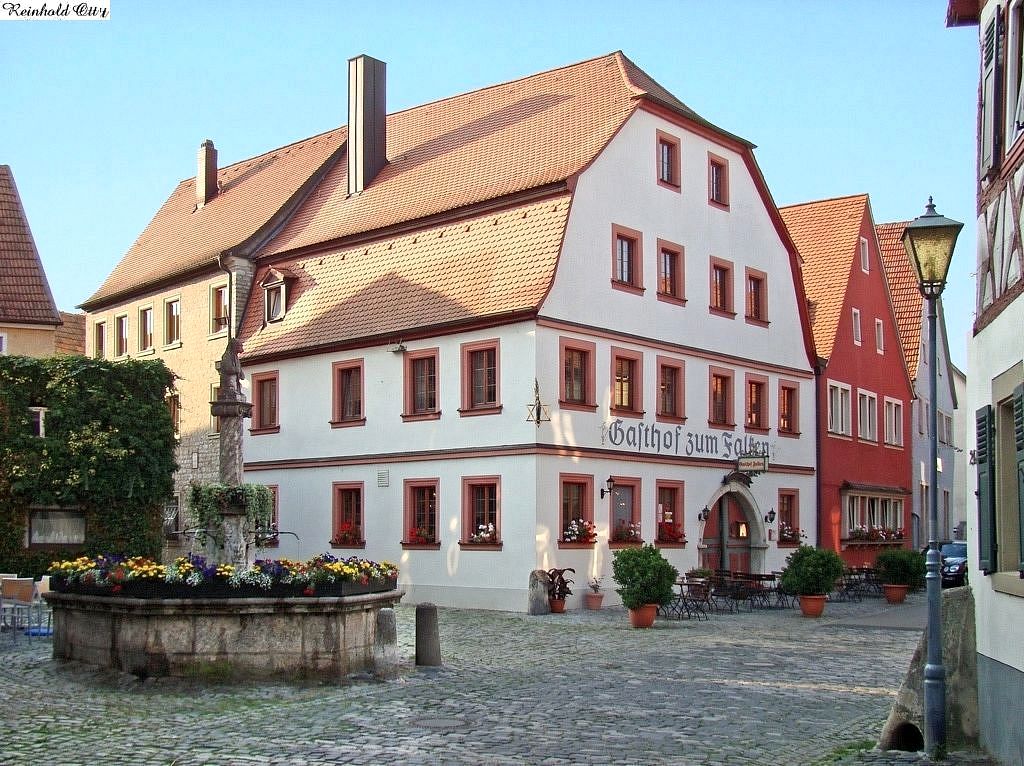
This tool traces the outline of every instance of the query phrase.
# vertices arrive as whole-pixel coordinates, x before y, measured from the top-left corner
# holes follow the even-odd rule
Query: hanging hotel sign
[[[752,475],[768,471],[768,454],[742,454],[737,456],[736,461],[736,470],[740,472]]]
[[[627,422],[617,418],[603,427],[602,444],[606,441],[615,447],[628,449],[640,453],[694,457],[706,457],[737,461],[741,458],[764,457],[757,465],[765,465],[774,446],[769,440],[748,435],[737,434],[729,431],[688,429],[681,425],[672,426],[643,422]]]

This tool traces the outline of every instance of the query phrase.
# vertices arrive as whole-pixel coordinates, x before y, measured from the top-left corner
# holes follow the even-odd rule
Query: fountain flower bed
[[[53,562],[50,569],[52,591],[45,596],[54,611],[54,658],[79,661],[145,676],[209,677],[217,680],[263,677],[342,679],[349,674],[374,669],[378,611],[395,605],[404,593],[396,588],[398,571],[394,564],[322,554],[308,561],[261,560],[246,568],[210,564],[201,556],[182,557],[167,566],[142,557],[102,555]]]
[[[173,563],[165,565],[143,557],[127,557],[115,554],[103,554],[53,562],[49,569],[52,589],[58,592],[88,595],[129,596],[139,598],[242,598],[272,596],[342,596],[394,590],[397,586],[398,566],[386,561],[376,562],[356,557],[341,560],[325,552],[305,562],[286,560],[257,560],[247,569],[237,568],[229,564],[214,564],[197,555],[177,558]]]

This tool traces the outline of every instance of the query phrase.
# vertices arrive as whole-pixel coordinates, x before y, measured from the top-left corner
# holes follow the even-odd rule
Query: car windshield
[[[944,544],[941,548],[941,553],[942,557],[959,558],[967,558],[967,550],[966,543],[961,542]]]

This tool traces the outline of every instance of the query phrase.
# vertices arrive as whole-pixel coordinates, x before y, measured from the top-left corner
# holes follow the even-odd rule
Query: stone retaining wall
[[[92,596],[52,592],[45,595],[53,611],[53,656],[129,672],[141,677],[156,676],[196,677],[217,680],[276,677],[339,680],[352,673],[372,670],[377,611],[395,605],[405,593],[400,590],[355,596],[327,597],[195,599],[141,599],[112,596]]]

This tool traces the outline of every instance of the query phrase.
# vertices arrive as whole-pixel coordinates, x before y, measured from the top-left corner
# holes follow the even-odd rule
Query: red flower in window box
[[[641,527],[639,523],[633,522],[628,522],[621,518],[612,532],[611,536],[611,540],[615,542],[641,542]]]
[[[658,541],[668,543],[680,543],[686,541],[685,533],[672,522],[661,521],[658,525]]]
[[[339,527],[331,541],[331,545],[338,546],[357,545],[362,543],[361,529],[350,522],[343,522]]]
[[[421,545],[434,543],[433,535],[429,529],[425,527],[413,527],[409,529],[407,543]]]

